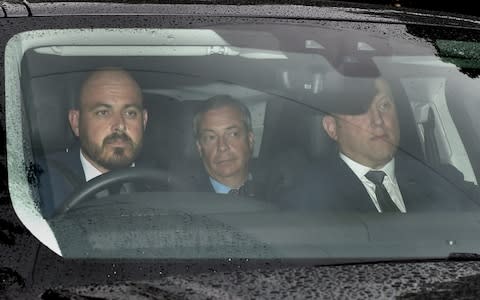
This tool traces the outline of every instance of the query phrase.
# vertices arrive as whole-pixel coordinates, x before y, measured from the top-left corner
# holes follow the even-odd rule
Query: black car
[[[7,299],[115,299],[372,298],[478,298],[480,231],[480,130],[479,121],[480,19],[472,16],[381,6],[328,2],[258,5],[199,2],[194,4],[2,2],[1,30],[2,150],[3,180],[0,225],[0,296]],[[372,148],[360,149],[367,158],[388,148],[388,161],[411,176],[404,182],[398,173],[386,188],[394,203],[394,212],[387,212],[376,184],[358,180],[358,191],[348,184],[350,179],[327,170],[336,161],[355,166],[352,147],[368,141]],[[248,111],[247,147],[241,155],[233,151],[242,130],[212,126],[202,132],[206,114],[213,109],[204,105],[219,97],[230,99]],[[220,164],[224,171],[237,165],[242,154],[249,157],[245,180],[255,182],[255,193],[224,193]],[[92,159],[110,144],[118,157],[137,147],[132,159],[105,169]],[[98,72],[116,74],[115,88],[99,91]],[[91,144],[107,125],[116,134],[105,138],[96,155]],[[76,157],[81,183],[67,170],[73,166],[58,157]],[[143,188],[116,193],[108,189],[130,182]],[[86,111],[78,106],[87,96],[102,104]],[[209,148],[234,153],[208,162]],[[137,97],[138,101],[117,112],[115,104]],[[381,123],[386,129],[380,133],[360,122]],[[62,181],[72,185],[69,191],[61,190]],[[410,193],[419,184],[426,193]],[[202,175],[209,189],[199,188]],[[343,140],[347,126],[353,134]],[[85,125],[91,115],[96,125]],[[130,94],[116,95],[117,88]],[[222,122],[234,120],[228,115]]]

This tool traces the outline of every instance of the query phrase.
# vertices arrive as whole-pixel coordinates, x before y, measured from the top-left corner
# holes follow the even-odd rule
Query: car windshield
[[[273,20],[183,28],[50,29],[21,32],[8,41],[5,57],[8,168],[11,199],[19,218],[41,242],[62,256],[72,258],[227,258],[401,259],[425,257],[444,257],[457,252],[478,252],[480,152],[479,96],[480,43],[475,40],[479,33],[466,29],[413,25]]]

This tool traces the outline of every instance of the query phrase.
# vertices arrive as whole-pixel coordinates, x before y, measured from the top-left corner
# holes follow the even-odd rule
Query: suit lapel
[[[397,182],[398,183],[407,212],[429,209],[433,202],[428,199],[432,199],[432,194],[428,187],[429,183],[427,183],[429,176],[422,165],[414,163],[413,159],[399,155],[396,159],[396,171],[395,171]]]
[[[68,152],[63,152],[58,155],[52,157],[48,159],[50,164],[59,171],[65,181],[69,184],[74,188],[85,183],[85,176],[84,172],[83,167],[80,160],[80,150],[78,147],[74,147]]]
[[[202,166],[200,169],[200,171],[196,174],[195,179],[196,191],[203,192],[215,192],[215,191],[211,183],[210,178],[208,174]]]
[[[73,151],[67,152],[70,154],[70,158],[72,165],[72,171],[76,173],[78,177],[83,179],[85,182],[85,174],[80,159],[80,150],[79,148],[75,148]]]
[[[333,173],[338,172],[338,174],[332,174],[335,178],[340,179],[340,185],[335,185],[341,189],[333,192],[341,196],[336,200],[342,202],[341,206],[346,207],[350,207],[352,210],[360,212],[377,212],[376,208],[363,184],[360,180],[345,162],[340,157],[336,161],[337,166],[332,167]]]

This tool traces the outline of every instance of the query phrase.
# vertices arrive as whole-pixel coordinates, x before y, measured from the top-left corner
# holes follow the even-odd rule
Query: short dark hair
[[[241,118],[248,132],[252,132],[252,126],[251,115],[249,109],[240,101],[228,95],[218,95],[210,98],[203,103],[201,107],[196,113],[193,119],[193,130],[195,138],[198,139],[199,137],[199,129],[200,123],[205,113],[212,110],[224,107],[231,107],[237,109],[241,114]]]

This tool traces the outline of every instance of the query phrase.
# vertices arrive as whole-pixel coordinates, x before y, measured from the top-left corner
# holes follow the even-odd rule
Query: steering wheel
[[[113,186],[128,182],[153,183],[168,187],[171,184],[169,175],[167,171],[150,168],[142,168],[136,167],[134,168],[126,168],[124,169],[111,171],[98,176],[82,185],[67,199],[64,202],[53,214],[52,218],[64,213],[85,200],[90,198],[99,192]]]

